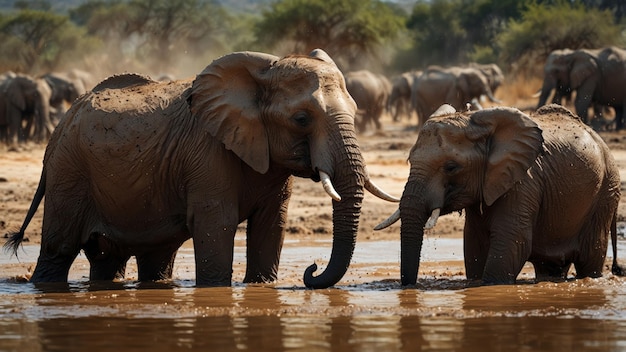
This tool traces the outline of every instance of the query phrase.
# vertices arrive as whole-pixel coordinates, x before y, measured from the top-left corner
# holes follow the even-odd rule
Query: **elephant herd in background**
[[[615,110],[614,126],[615,130],[622,130],[625,126],[624,107],[626,103],[626,50],[611,46],[606,48],[573,50],[569,49],[561,49],[552,51],[546,61],[544,68],[544,79],[539,98],[538,108],[546,104],[551,94],[553,103],[562,104],[563,99],[571,100],[575,92],[574,103],[576,114],[587,124],[593,123],[589,117],[589,108],[593,108],[594,115],[601,118],[604,112],[609,106]],[[594,127],[599,127],[599,123],[594,123]],[[605,119],[596,119],[601,123]]]
[[[397,75],[390,80],[385,75],[363,70],[344,73],[347,89],[357,104],[357,114],[355,120],[356,132],[364,132],[369,126],[381,131],[381,117],[388,113],[397,122],[403,115],[410,119],[416,114],[418,128],[441,104],[449,104],[459,111],[470,109],[480,109],[480,98],[487,97],[491,102],[502,103],[493,96],[504,79],[503,71],[495,64],[481,64],[471,63],[464,66],[443,67],[431,66],[422,71],[410,71]],[[598,49],[556,49],[548,56],[544,68],[544,78],[537,108],[546,104],[552,95],[551,103],[563,104],[563,100],[573,101],[577,115],[586,123],[591,123],[588,110],[592,107],[594,116],[603,117],[610,106],[615,112],[614,124],[616,131],[624,128],[624,105],[626,101],[626,51],[615,47]],[[14,147],[24,141],[46,142],[68,105],[95,84],[89,72],[73,69],[66,72],[52,72],[39,77],[9,72],[0,75],[0,141]],[[606,119],[595,119],[595,127]]]
[[[448,67],[431,66],[423,71],[409,71],[396,76],[389,81],[385,76],[364,71],[346,73],[346,82],[348,90],[355,98],[360,113],[357,119],[358,130],[363,131],[368,124],[373,124],[380,130],[380,118],[383,113],[388,112],[396,122],[400,117],[417,115],[419,128],[437,108],[444,104],[449,104],[459,111],[469,109],[480,109],[480,97],[487,97],[491,102],[502,103],[493,96],[505,77],[497,64],[478,64],[472,63],[468,65]],[[552,103],[563,104],[564,100],[573,102],[576,114],[587,124],[593,124],[595,129],[612,122],[616,131],[625,128],[624,107],[626,103],[626,50],[614,47],[596,49],[560,49],[552,51],[545,62],[543,83],[539,96],[537,109],[545,105],[552,95]],[[614,109],[615,118],[611,120],[607,119],[607,112],[610,108]],[[592,120],[589,115],[589,108],[593,108],[593,115],[599,119]]]
[[[66,106],[70,104],[79,96],[87,91],[93,84],[93,79],[90,73],[75,68],[66,72],[53,72],[37,77],[25,74],[8,71],[0,76],[0,141],[6,144],[12,148],[16,148],[18,144],[28,141],[41,142],[46,142],[52,133],[61,116],[65,113]]]
[[[495,64],[480,64],[472,63],[466,66],[441,67],[437,66],[432,66],[423,71],[409,71],[396,76],[389,80],[386,76],[365,70],[349,72],[345,74],[346,85],[348,90],[353,97],[358,107],[356,123],[357,130],[362,132],[370,125],[374,125],[377,130],[381,129],[380,118],[385,113],[390,114],[395,122],[403,116],[411,117],[416,114],[419,127],[439,107],[443,104],[449,104],[460,111],[466,109],[468,102],[473,110],[481,109],[479,100],[484,96],[493,102],[500,103],[494,96],[494,92],[504,80],[504,76],[500,68]]]

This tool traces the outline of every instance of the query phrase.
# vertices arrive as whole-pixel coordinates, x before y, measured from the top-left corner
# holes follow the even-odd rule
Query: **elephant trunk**
[[[545,77],[543,83],[541,90],[537,107],[537,109],[545,105],[550,94],[556,87],[556,82],[555,80],[550,78],[551,77]]]
[[[331,175],[333,183],[337,192],[341,197],[341,201],[333,200],[333,242],[331,256],[326,269],[319,276],[312,276],[318,267],[315,263],[306,269],[303,278],[304,284],[309,288],[325,288],[335,285],[345,274],[349,266],[355,246],[365,181],[367,177],[362,156],[356,140],[353,124],[346,121],[340,128],[338,133],[331,133],[330,141],[331,159],[335,159],[331,166],[333,170],[327,173]]]
[[[430,210],[427,205],[424,197],[423,184],[415,181],[409,181],[406,185],[400,204],[401,230],[401,285],[416,285],[419,267],[421,251],[423,243],[424,229],[428,219]]]

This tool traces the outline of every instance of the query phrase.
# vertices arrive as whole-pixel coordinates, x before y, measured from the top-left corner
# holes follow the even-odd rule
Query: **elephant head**
[[[332,286],[342,278],[348,268],[355,244],[364,187],[373,193],[385,197],[369,180],[355,134],[354,123],[356,104],[348,93],[342,73],[328,55],[320,50],[315,50],[308,56],[289,56],[281,59],[267,54],[244,52],[227,55],[215,61],[199,74],[193,83],[189,100],[193,116],[204,123],[208,132],[219,140],[254,170],[262,174],[284,170],[290,174],[322,181],[324,188],[333,199],[333,248],[328,267],[318,276],[314,277],[315,263],[303,274],[306,287],[321,288]]]
[[[81,82],[77,83],[72,80],[62,73],[48,73],[41,77],[47,82],[51,90],[50,105],[56,109],[61,114],[65,112],[64,104],[66,103],[70,104],[82,94],[85,92]]]
[[[475,103],[480,97],[484,95],[492,102],[497,103],[501,103],[501,101],[494,97],[489,80],[483,72],[476,68],[470,68],[459,68],[456,74],[457,79],[456,82],[456,87],[462,103],[470,102]]]
[[[554,89],[553,103],[560,104],[563,97],[570,97],[571,93],[586,84],[593,90],[601,77],[599,65],[597,59],[599,53],[598,50],[587,50],[583,49],[579,50],[562,49],[551,52],[546,61],[544,68],[544,79],[539,100],[537,107],[545,105],[550,94]]]
[[[444,105],[425,123],[410,153],[410,173],[401,200],[399,210],[375,228],[382,229],[401,219],[401,280],[403,285],[416,284],[421,249],[425,229],[434,226],[438,217],[477,204],[491,205],[523,177],[542,149],[543,137],[536,123],[518,110],[510,108],[495,108],[461,114],[448,105]]]
[[[492,93],[495,93],[496,91],[504,81],[504,75],[502,71],[498,65],[494,63],[486,64],[470,63],[469,67],[475,68],[484,74],[487,79],[490,88]]]
[[[542,86],[537,107],[538,108],[546,104],[549,96],[554,92],[552,103],[558,104],[562,104],[562,98],[569,98],[571,94],[571,89],[569,86],[565,86],[563,81],[560,81],[559,77],[567,77],[568,65],[563,62],[561,58],[574,52],[570,49],[558,49],[552,51],[547,58],[544,67],[544,77]]]
[[[421,75],[421,71],[413,71],[409,72],[405,72],[393,78],[391,92],[389,96],[387,109],[391,114],[394,121],[399,121],[401,115],[406,115],[410,118],[411,91],[414,81]]]

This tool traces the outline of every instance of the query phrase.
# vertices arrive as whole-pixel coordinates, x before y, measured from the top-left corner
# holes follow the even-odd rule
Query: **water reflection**
[[[376,351],[454,350],[463,351],[509,350],[626,350],[626,279],[612,276],[559,283],[532,283],[530,279],[518,285],[482,287],[457,275],[440,275],[441,269],[421,275],[416,288],[401,288],[399,280],[397,243],[372,243],[356,248],[354,264],[341,287],[323,290],[306,290],[301,287],[301,269],[315,259],[316,255],[305,254],[318,247],[287,247],[285,263],[281,268],[282,285],[246,285],[236,282],[232,288],[196,288],[192,270],[179,270],[174,282],[140,283],[135,281],[105,282],[88,282],[80,272],[66,284],[43,284],[21,283],[8,279],[0,282],[0,351],[70,351],[133,350],[168,351],[184,349],[275,351],[288,350],[323,351]],[[193,252],[181,250],[178,266],[193,263]],[[450,255],[446,266],[462,265],[462,260]],[[457,244],[436,240],[436,249]],[[321,253],[329,253],[326,248],[319,247]],[[431,258],[431,262],[439,262],[442,258]],[[444,253],[457,252],[447,247]]]
[[[97,351],[110,349],[165,351],[184,348],[208,348],[212,350],[305,350],[309,351],[446,350],[481,351],[495,349],[560,351],[566,349],[618,350],[626,347],[626,280],[614,278],[603,278],[598,280],[487,287],[465,287],[467,283],[457,283],[457,289],[401,289],[395,281],[322,290],[309,290],[268,285],[240,285],[223,288],[193,288],[177,283],[155,284],[151,288],[133,283],[121,283],[105,287],[100,283],[79,284],[71,283],[63,289],[58,287],[33,288],[31,293],[4,295],[0,305],[0,350],[30,351],[81,350]]]

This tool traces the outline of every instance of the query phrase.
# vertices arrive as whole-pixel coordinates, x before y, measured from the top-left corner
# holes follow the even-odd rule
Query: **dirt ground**
[[[376,132],[367,132],[359,136],[359,142],[366,160],[368,171],[372,181],[392,195],[400,197],[409,172],[409,166],[407,162],[408,153],[417,136],[414,126],[415,120],[409,121],[393,122],[388,118],[384,118],[384,130]],[[20,227],[26,214],[39,180],[45,145],[29,145],[23,150],[15,153],[0,148],[0,246],[6,241],[6,233]],[[331,239],[332,223],[331,219],[332,207],[329,197],[324,193],[320,184],[306,179],[296,179],[290,204],[287,231],[287,239]],[[358,241],[399,240],[400,222],[382,231],[374,231],[373,228],[397,209],[397,204],[383,201],[366,192],[362,210]],[[612,149],[622,172],[622,179],[626,181],[626,132],[601,132],[600,134]],[[444,237],[461,237],[463,226],[463,215],[451,214],[441,218],[429,235]],[[26,233],[28,244],[39,243],[43,211],[43,205],[41,205]],[[619,221],[626,219],[626,197],[622,197],[619,209]],[[4,267],[2,272],[19,274],[25,267]],[[245,224],[241,224],[238,233],[243,235]]]

